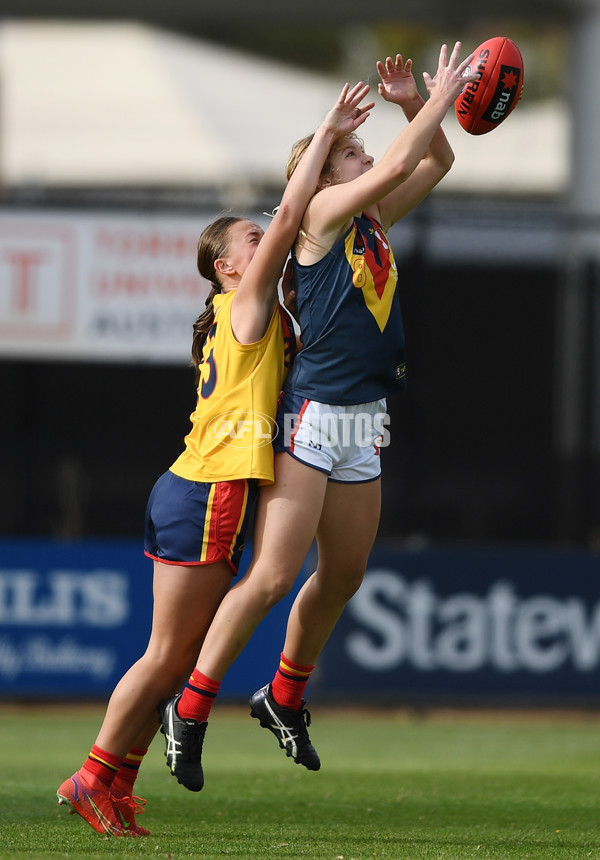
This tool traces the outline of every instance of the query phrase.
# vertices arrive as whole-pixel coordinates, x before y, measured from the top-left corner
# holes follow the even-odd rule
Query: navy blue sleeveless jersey
[[[380,225],[364,214],[355,218],[349,230],[318,263],[302,267],[293,256],[298,313],[303,347],[296,357],[285,384],[285,390],[323,403],[349,405],[370,402],[405,389],[404,333],[399,299],[397,293],[397,270],[392,250]]]

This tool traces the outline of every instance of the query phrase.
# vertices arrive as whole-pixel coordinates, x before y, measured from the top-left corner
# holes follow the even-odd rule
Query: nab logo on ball
[[[512,111],[521,97],[524,75],[523,61],[519,50],[513,41],[506,37],[495,37],[481,44],[476,50],[473,66],[467,69],[467,73],[476,72],[479,76],[478,80],[469,83],[456,99],[455,108],[457,118],[461,126],[471,135],[482,135],[496,128]]]
[[[482,116],[482,120],[496,124],[500,123],[508,114],[514,105],[516,96],[519,90],[519,83],[521,76],[521,70],[516,67],[501,65],[500,79],[498,84],[487,109]]]

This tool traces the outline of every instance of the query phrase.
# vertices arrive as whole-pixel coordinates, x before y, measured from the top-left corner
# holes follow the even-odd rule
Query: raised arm
[[[330,248],[332,236],[354,215],[377,206],[377,215],[382,221],[382,225],[385,229],[426,194],[448,169],[451,163],[451,151],[446,148],[445,137],[440,137],[440,123],[462,88],[468,82],[476,79],[476,74],[463,75],[473,55],[459,63],[461,43],[457,42],[449,59],[447,45],[441,47],[438,69],[434,78],[424,75],[429,95],[428,100],[423,102],[414,96],[405,99],[407,112],[415,115],[392,143],[379,163],[352,181],[327,187],[314,198],[307,211],[304,226],[316,242]],[[414,184],[400,190],[411,178],[424,157],[429,158],[433,148],[433,161],[445,164],[442,173],[439,167],[416,180]],[[409,86],[404,93],[411,92]]]
[[[437,184],[450,169],[454,161],[454,154],[441,126],[437,126],[428,148],[412,174],[406,181],[379,202],[380,220],[385,229],[398,220],[419,203]],[[381,79],[377,89],[382,98],[401,107],[407,120],[411,122],[426,103],[418,90],[412,71],[412,60],[404,61],[399,53],[394,60],[388,57],[385,63],[377,62],[377,69]]]
[[[233,330],[237,340],[242,343],[253,343],[260,339],[266,330],[274,308],[278,300],[277,287],[290,248],[297,236],[305,209],[316,190],[319,177],[332,145],[337,137],[346,135],[357,129],[367,118],[374,103],[359,105],[371,88],[360,81],[351,89],[346,83],[338,99],[317,130],[286,187],[281,202],[258,247],[253,258],[242,276],[233,301],[231,314]]]

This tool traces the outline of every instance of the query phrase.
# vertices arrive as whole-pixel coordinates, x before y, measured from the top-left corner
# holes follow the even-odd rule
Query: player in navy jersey
[[[380,510],[380,447],[385,433],[387,396],[403,390],[405,382],[404,336],[397,292],[397,267],[385,232],[419,203],[449,171],[455,157],[439,124],[465,84],[477,76],[464,73],[473,55],[460,62],[460,42],[450,54],[443,45],[435,78],[423,74],[429,98],[420,97],[412,73],[412,62],[399,55],[377,64],[380,96],[402,108],[408,122],[376,166],[354,133],[335,142],[307,210],[293,251],[296,298],[303,346],[288,376],[278,414],[279,432],[275,440],[275,483],[262,491],[256,515],[254,556],[246,575],[224,598],[202,646],[197,665],[184,692],[160,707],[171,769],[180,782],[190,789],[202,782],[201,745],[188,742],[185,735],[196,728],[204,736],[208,714],[224,674],[269,609],[289,592],[316,535],[318,551],[318,567],[303,585],[290,612],[284,645],[273,681],[255,693],[250,700],[252,716],[273,733],[288,756],[313,771],[320,768],[319,758],[308,736],[309,715],[304,706],[303,693],[318,656],[346,604],[360,586],[378,526]],[[310,137],[296,144],[287,174],[292,175]]]

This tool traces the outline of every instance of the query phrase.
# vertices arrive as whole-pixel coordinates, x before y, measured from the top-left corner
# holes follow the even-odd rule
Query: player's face
[[[231,227],[229,233],[229,242],[228,251],[224,258],[241,277],[252,259],[263,236],[264,232],[260,226],[253,222],[246,220],[234,223]]]
[[[350,181],[360,176],[373,166],[373,158],[365,153],[364,149],[360,141],[352,138],[347,138],[341,144],[332,154],[330,159],[331,173],[333,184],[337,184]]]

